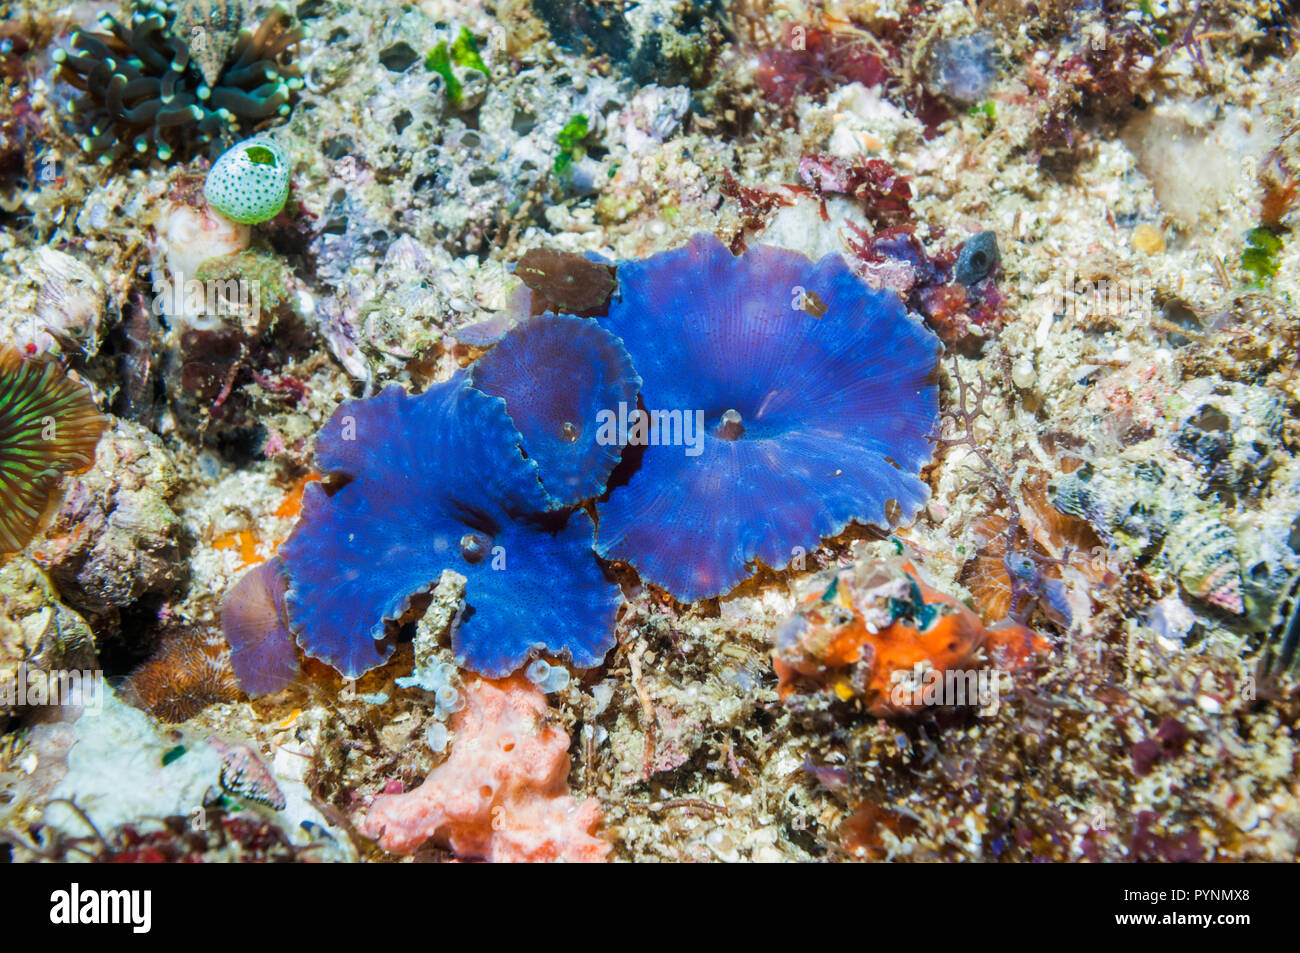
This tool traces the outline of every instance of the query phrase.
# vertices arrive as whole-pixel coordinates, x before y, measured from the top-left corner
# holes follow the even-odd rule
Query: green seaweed
[[[1154,36],[1161,47],[1166,47],[1169,43],[1168,33],[1158,27],[1153,27]],[[1153,19],[1157,18],[1150,0],[1139,0],[1139,9],[1145,14]]]
[[[480,56],[476,39],[471,31],[463,26],[450,48],[450,58],[453,63],[464,68],[477,70],[490,80],[490,72]]]
[[[443,39],[427,55],[424,63],[426,71],[435,72],[443,78],[448,99],[451,104],[458,105],[462,100],[463,89],[452,68],[452,60],[447,43]]]
[[[479,71],[490,80],[490,71],[480,56],[476,39],[468,27],[463,27],[450,45],[443,39],[426,55],[424,66],[426,71],[435,72],[443,78],[449,102],[456,107],[463,100],[463,85],[456,75],[454,67]]]
[[[1255,276],[1254,284],[1259,287],[1265,286],[1276,274],[1279,268],[1278,257],[1283,246],[1281,239],[1268,228],[1262,226],[1251,229],[1247,234],[1247,246],[1241,256],[1241,267]]]
[[[554,170],[556,174],[563,174],[572,163],[574,152],[590,132],[587,115],[579,113],[570,118],[557,135],[556,141],[560,148],[560,152],[555,159]]]

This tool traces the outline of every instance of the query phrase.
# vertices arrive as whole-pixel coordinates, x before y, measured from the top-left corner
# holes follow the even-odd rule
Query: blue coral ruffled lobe
[[[316,455],[326,480],[306,487],[301,521],[280,552],[281,565],[248,575],[227,600],[227,630],[244,669],[241,679],[252,691],[271,690],[291,677],[297,661],[285,625],[302,651],[353,678],[385,662],[393,652],[394,623],[405,621],[446,569],[466,577],[465,608],[452,632],[452,647],[464,666],[490,678],[508,675],[539,651],[567,658],[578,668],[598,665],[611,646],[620,593],[596,556],[621,562],[684,602],[725,594],[761,564],[779,569],[855,521],[882,524],[914,515],[928,494],[917,473],[930,456],[938,393],[933,378],[940,342],[891,293],[874,291],[858,280],[838,255],[814,263],[796,253],[760,245],[736,258],[713,236],[699,236],[681,249],[619,266],[619,294],[603,319],[544,314],[514,327],[471,369],[414,397],[394,385],[375,397],[343,403],[318,436]],[[638,409],[664,426],[637,430]]]
[[[698,455],[673,445],[646,445],[636,470],[599,505],[598,553],[631,565],[642,577],[687,602],[729,591],[751,571],[754,560],[783,569],[794,554],[844,530],[852,520],[886,524],[886,502],[896,501],[904,518],[914,515],[928,493],[917,473],[932,453],[928,439],[937,413],[937,386],[931,381],[939,351],[939,340],[906,312],[895,295],[869,289],[836,254],[814,263],[797,253],[759,245],[736,258],[713,236],[698,236],[683,248],[621,266],[619,276],[621,294],[602,323],[621,338],[642,380],[642,399],[647,411],[703,412],[705,437]]]
[[[635,403],[640,382],[619,339],[592,321],[572,316],[546,314],[527,320],[510,331],[503,340],[477,361],[471,371],[472,386],[505,400],[507,411],[521,434],[525,451],[538,465],[543,484],[562,507],[602,495],[609,475],[620,459],[622,447],[598,439],[597,417],[602,410]]]
[[[520,436],[506,412],[504,401],[468,386],[464,372],[416,397],[392,386],[374,398],[342,404],[317,439],[319,467],[340,485],[332,493],[316,483],[307,486],[301,522],[281,550],[289,585],[285,600],[294,633],[304,651],[353,678],[383,663],[394,649],[385,638],[387,624],[406,615],[413,598],[434,586],[445,568],[466,575],[466,611],[452,645],[468,667],[490,677],[509,675],[535,646],[571,656],[576,665],[596,664],[612,644],[612,620],[620,598],[617,587],[606,581],[591,549],[592,527],[585,514],[545,516],[554,503],[538,479],[537,465],[520,452]]]

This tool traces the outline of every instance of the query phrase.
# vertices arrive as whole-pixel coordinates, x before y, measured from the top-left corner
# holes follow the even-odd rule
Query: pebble
[[[1036,370],[1034,362],[1027,358],[1022,358],[1014,363],[1012,370],[1012,378],[1014,385],[1021,389],[1029,389],[1036,380]]]
[[[1134,249],[1145,254],[1156,254],[1165,251],[1165,243],[1163,233],[1156,227],[1148,223],[1139,223],[1133,230],[1131,239]]]

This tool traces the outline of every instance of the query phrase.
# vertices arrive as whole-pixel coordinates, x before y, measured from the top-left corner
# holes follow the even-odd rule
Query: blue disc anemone
[[[798,253],[759,245],[736,258],[712,235],[700,235],[680,249],[619,266],[620,294],[601,323],[621,337],[642,380],[642,401],[650,415],[702,415],[703,431],[695,445],[628,433],[640,457],[627,480],[598,505],[597,553],[630,564],[641,576],[685,602],[720,595],[745,578],[755,560],[783,569],[798,552],[843,531],[852,520],[885,524],[887,502],[896,501],[902,519],[914,515],[928,495],[917,473],[932,455],[928,437],[936,420],[938,339],[907,313],[896,295],[863,285],[837,254],[814,263]]]
[[[621,598],[617,586],[607,581],[592,551],[593,525],[585,512],[547,513],[554,502],[540,483],[537,464],[520,451],[521,436],[506,412],[505,401],[470,387],[463,372],[415,397],[393,385],[374,398],[343,403],[317,437],[318,466],[339,486],[331,491],[316,483],[306,486],[301,521],[280,551],[288,584],[285,601],[291,628],[302,650],[352,678],[383,663],[393,651],[384,623],[404,617],[414,598],[432,589],[445,568],[466,576],[465,610],[451,643],[466,667],[491,678],[510,674],[537,648],[569,657],[578,668],[598,664],[613,643],[613,619]]]
[[[603,494],[608,477],[620,458],[622,447],[611,441],[600,441],[597,421],[601,411],[634,406],[640,382],[619,339],[592,321],[576,317],[547,314],[527,320],[513,329],[472,367],[471,380],[474,387],[505,400],[507,411],[522,436],[524,451],[538,464],[543,484],[562,507]]]

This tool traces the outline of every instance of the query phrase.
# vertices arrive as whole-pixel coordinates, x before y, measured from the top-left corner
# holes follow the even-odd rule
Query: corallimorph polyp
[[[332,477],[333,490],[316,482],[305,487],[302,519],[280,551],[288,587],[284,602],[292,630],[303,651],[353,678],[385,662],[394,650],[385,624],[405,617],[415,599],[431,590],[446,568],[466,576],[465,610],[452,630],[452,648],[468,668],[492,678],[510,675],[537,648],[568,657],[579,668],[599,664],[613,643],[613,619],[621,598],[618,587],[607,582],[592,551],[593,524],[585,511],[553,513],[555,500],[543,488],[537,463],[520,452],[521,436],[506,411],[506,402],[469,386],[464,371],[414,397],[394,385],[372,398],[342,404],[317,438],[316,455],[321,471]]]
[[[619,339],[594,322],[573,316],[547,314],[524,321],[473,366],[470,379],[476,388],[505,400],[507,411],[522,436],[524,451],[538,464],[544,486],[562,507],[603,494],[608,477],[620,458],[621,447],[599,441],[595,422],[601,409],[635,404],[639,380]]]
[[[299,655],[290,632],[284,604],[285,582],[278,556],[251,568],[226,595],[222,604],[222,622],[224,636],[231,649],[230,664],[241,688],[250,695],[261,695],[281,690],[291,682],[299,669]]]
[[[95,449],[106,423],[86,388],[68,379],[54,362],[24,359],[17,350],[0,344],[0,555],[21,550],[33,535],[55,489],[65,473],[89,467],[94,461]]]
[[[936,419],[938,338],[905,311],[896,294],[867,287],[835,253],[814,264],[799,253],[761,245],[736,258],[712,235],[697,235],[686,247],[619,266],[620,296],[601,323],[621,338],[642,380],[641,397],[653,423],[636,471],[598,505],[597,553],[629,564],[644,577],[685,602],[720,595],[741,582],[756,560],[777,569],[855,521],[888,523],[887,502],[897,503],[896,517],[910,519],[928,496],[917,471],[932,456],[929,435]],[[703,414],[703,436],[695,446],[674,445],[653,422],[673,419],[672,414]]]
[[[89,129],[81,142],[83,150],[106,166],[126,157],[155,155],[164,161],[205,148],[214,156],[226,146],[269,121],[289,115],[294,94],[303,84],[290,60],[290,48],[301,38],[298,30],[289,28],[289,15],[277,5],[265,17],[254,32],[231,22],[215,23],[202,34],[206,48],[235,34],[229,54],[212,81],[206,79],[187,40],[176,29],[178,6],[150,0],[136,0],[128,24],[105,12],[98,20],[105,32],[74,31],[68,48],[55,51],[59,77],[84,93],[68,104],[73,116],[86,122]]]

